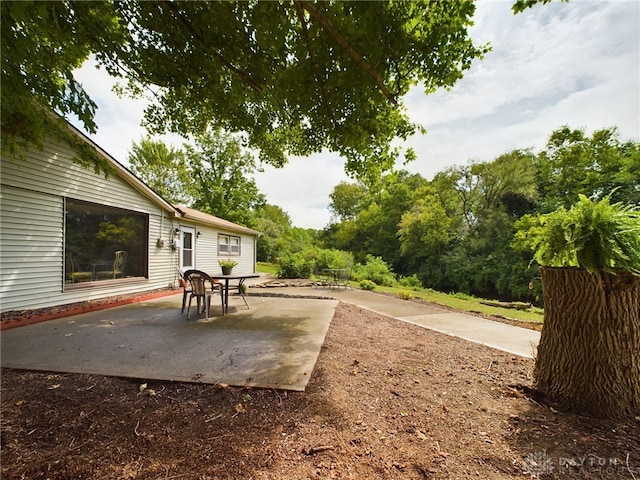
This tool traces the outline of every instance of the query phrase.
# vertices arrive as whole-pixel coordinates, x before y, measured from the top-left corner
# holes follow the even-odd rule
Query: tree
[[[352,220],[356,218],[358,213],[363,208],[363,204],[369,191],[362,183],[341,182],[334,187],[329,197],[330,198],[329,209],[333,214],[333,216],[342,221]]]
[[[63,119],[51,113],[55,112],[63,116],[74,114],[81,120],[88,131],[94,133],[97,127],[94,121],[96,105],[73,76],[73,71],[81,66],[91,52],[99,52],[108,46],[123,42],[126,29],[118,22],[112,2],[33,2],[7,1],[0,3],[1,15],[1,42],[2,72],[0,80],[1,100],[1,128],[2,152],[19,157],[22,150],[30,144],[42,148],[41,140],[50,137],[67,142],[77,154],[74,160],[82,165],[106,172],[110,171],[108,164],[85,142],[79,140]]]
[[[73,72],[90,54],[112,75],[125,79],[125,93],[153,98],[145,114],[145,123],[153,133],[168,131],[184,135],[203,134],[210,128],[245,133],[247,143],[260,151],[260,160],[282,166],[288,155],[305,155],[325,149],[339,152],[345,159],[348,172],[374,176],[392,167],[400,151],[390,145],[395,138],[405,139],[421,128],[409,121],[401,100],[413,85],[422,84],[426,93],[455,84],[476,58],[481,58],[490,48],[474,45],[467,32],[476,6],[472,0],[403,2],[319,2],[296,0],[289,2],[144,2],[126,0],[118,2],[2,2],[2,128],[3,150],[22,142],[36,142],[49,132],[43,127],[42,110],[50,109],[62,115],[76,113],[89,131],[94,131],[95,105],[74,79]]]
[[[499,156],[491,162],[478,162],[450,168],[436,175],[431,184],[440,197],[440,203],[450,224],[449,243],[419,269],[419,276],[424,284],[436,288],[493,297],[514,298],[517,292],[518,297],[530,293],[526,288],[518,287],[527,285],[531,276],[526,267],[528,260],[522,260],[524,254],[513,251],[510,245],[513,234],[513,223],[519,216],[534,210],[537,197],[535,178],[535,155],[528,150],[515,150]]]
[[[168,201],[174,204],[191,204],[193,197],[196,193],[192,187],[191,174],[186,162],[183,150],[168,147],[165,143],[147,138],[133,144],[129,156],[129,161],[131,170]]]
[[[640,205],[640,142],[621,142],[617,128],[611,128],[595,131],[590,138],[583,130],[563,126],[552,133],[546,145],[546,149],[539,154],[536,161],[538,189],[540,193],[541,209],[544,213],[552,212],[560,207],[568,208],[577,201],[579,194],[592,198],[602,199],[609,194],[614,201]]]
[[[387,263],[391,264],[395,272],[401,274],[407,273],[406,260],[402,254],[400,239],[398,235],[399,225],[405,212],[409,211],[428,184],[427,180],[419,174],[411,174],[407,171],[401,170],[384,176],[380,182],[377,191],[372,191],[371,196],[373,203],[359,214],[356,222],[364,239],[364,244],[369,254],[382,257]]]
[[[219,132],[210,132],[196,138],[194,144],[185,144],[183,149],[169,147],[161,141],[145,139],[133,144],[129,157],[131,169],[155,190],[173,204],[185,204],[197,209],[233,222],[249,225],[254,222],[254,211],[265,204],[264,195],[259,192],[253,177],[256,168],[254,158],[242,148],[239,140],[233,136]]]
[[[403,214],[400,221],[398,233],[400,241],[402,255],[409,259],[410,265],[415,272],[425,260],[439,256],[443,247],[450,241],[451,227],[451,220],[432,187],[426,187],[424,192],[418,195],[419,199],[414,204],[411,209]]]
[[[534,374],[536,388],[565,407],[594,415],[607,417],[636,416],[640,414],[640,280],[640,210],[619,203],[611,204],[609,197],[594,203],[583,195],[569,211],[563,208],[550,214],[523,219],[517,241],[521,246],[535,251],[535,258],[541,265],[545,310],[545,316]]]
[[[288,214],[278,206],[268,204],[264,204],[256,209],[252,226],[263,234],[257,239],[257,261],[272,262],[281,255],[280,248],[280,244],[281,240],[292,227],[290,218]]]
[[[256,168],[253,156],[249,153],[244,151],[239,140],[231,135],[220,132],[209,132],[195,138],[195,145],[185,145],[185,153],[192,178],[193,200],[192,207],[207,213],[218,216],[230,221],[246,225],[252,223],[253,211],[265,203],[265,196],[260,193],[253,177]]]

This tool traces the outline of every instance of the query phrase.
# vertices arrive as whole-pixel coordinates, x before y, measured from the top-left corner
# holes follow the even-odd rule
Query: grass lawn
[[[482,299],[460,294],[448,294],[428,289],[421,289],[416,291],[401,287],[391,287],[377,286],[374,291],[390,293],[401,296],[409,294],[414,298],[419,298],[431,302],[468,312],[478,312],[486,314],[500,316],[512,319],[529,322],[539,323],[543,323],[543,309],[535,307],[524,310],[519,310],[485,305],[481,303]],[[258,262],[257,267],[258,272],[265,273],[269,273],[276,276],[278,269],[277,265],[263,262]],[[358,288],[358,282],[350,282],[354,288]]]
[[[257,262],[257,266],[256,268],[258,273],[265,273],[272,274],[274,277],[277,276],[278,268],[278,266],[274,264],[270,263],[262,262]]]
[[[543,309],[534,307],[524,310],[519,310],[485,305],[480,302],[486,299],[476,298],[471,296],[458,294],[448,294],[428,289],[423,289],[415,291],[400,287],[389,287],[377,286],[375,290],[402,295],[409,293],[416,298],[468,312],[477,312],[509,318],[528,322],[543,323]],[[352,282],[355,287],[356,282]]]

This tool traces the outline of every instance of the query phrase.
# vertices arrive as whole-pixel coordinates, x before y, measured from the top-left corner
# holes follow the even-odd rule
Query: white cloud
[[[469,73],[449,92],[441,91],[427,97],[415,91],[410,94],[410,117],[427,127],[428,135],[413,138],[407,143],[418,152],[418,160],[408,168],[430,178],[444,167],[453,164],[463,164],[472,159],[488,161],[505,152],[518,148],[542,148],[553,130],[564,124],[589,130],[618,125],[623,139],[640,137],[640,33],[640,5],[636,2],[576,2],[539,5],[518,15],[513,15],[510,10],[511,2],[487,2],[478,2],[476,22],[471,34],[478,44],[491,40],[493,51],[481,62],[476,62]]]
[[[324,152],[306,158],[298,157],[292,158],[286,166],[280,169],[268,166],[264,166],[264,173],[256,174],[256,182],[261,192],[267,196],[268,203],[274,204],[279,206],[288,213],[294,225],[303,228],[322,228],[330,222],[330,213],[328,209],[329,194],[339,182],[348,180],[344,170],[344,161],[336,154]]]
[[[90,136],[100,147],[121,163],[128,165],[128,153],[133,142],[138,142],[148,135],[146,129],[141,126],[144,110],[149,103],[149,99],[141,98],[118,97],[113,91],[113,86],[118,82],[102,69],[97,69],[93,61],[88,61],[79,69],[74,72],[75,77],[83,86],[98,107],[95,119],[98,126],[97,134]],[[184,141],[181,137],[174,135],[165,135],[156,137],[171,145],[181,146]],[[82,125],[77,121],[73,124],[82,129]]]

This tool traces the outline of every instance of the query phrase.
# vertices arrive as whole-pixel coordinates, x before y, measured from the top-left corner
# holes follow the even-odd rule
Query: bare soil
[[[453,338],[340,303],[305,393],[183,383],[155,382],[88,375],[2,370],[1,477],[10,479],[395,479],[640,478],[640,418],[619,421],[592,419],[573,413],[564,413],[540,403],[531,392],[533,361]]]

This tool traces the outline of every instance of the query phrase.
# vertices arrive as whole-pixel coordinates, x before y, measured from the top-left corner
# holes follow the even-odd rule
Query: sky
[[[404,145],[415,150],[418,159],[401,167],[430,179],[438,172],[450,166],[466,164],[471,161],[491,161],[501,154],[517,149],[531,148],[536,152],[542,150],[552,132],[563,125],[583,129],[588,133],[607,127],[617,127],[622,140],[640,140],[640,0],[573,0],[568,3],[555,1],[547,5],[539,5],[513,16],[510,0],[480,0],[469,32],[476,44],[492,43],[492,50],[482,61],[475,61],[471,68],[453,88],[428,95],[416,88],[405,97],[404,102],[410,119],[426,128],[427,134],[412,136]],[[351,181],[344,172],[344,160],[334,153],[325,152],[307,157],[291,157],[286,167],[277,169],[266,165],[256,176],[257,186],[271,204],[277,205],[289,214],[295,227],[322,229],[332,221],[328,207],[333,187],[342,181]],[[90,137],[114,158],[125,165],[131,145],[147,135],[140,125],[146,101],[118,97],[111,90],[114,82],[105,72],[88,63],[76,72],[76,77],[99,107],[96,116],[98,132]],[[180,146],[184,141],[176,137],[163,137],[163,141]]]

